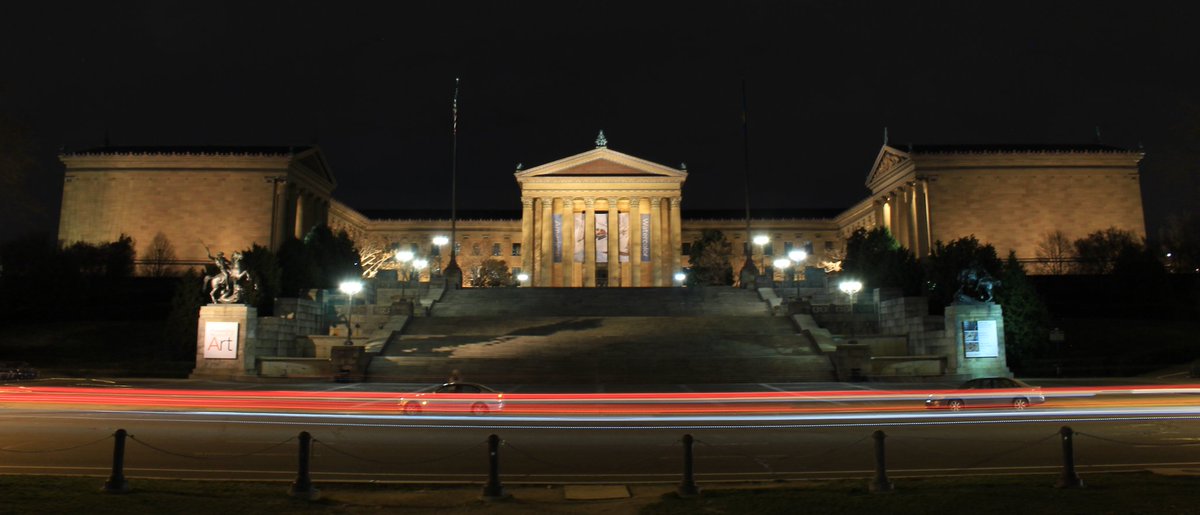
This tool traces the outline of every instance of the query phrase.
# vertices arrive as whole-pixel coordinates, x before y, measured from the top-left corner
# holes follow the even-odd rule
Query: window
[[[513,243],[512,246],[511,255],[514,256],[521,256],[521,243]]]
[[[768,243],[763,246],[763,256],[770,256],[774,255],[773,243]]]
[[[493,243],[492,248],[492,256],[501,256],[501,244],[499,243]]]
[[[813,243],[810,241],[804,243],[805,250],[807,254],[812,255],[814,254],[813,249]]]
[[[691,251],[692,243],[688,242],[682,244],[682,255],[690,255]]]
[[[790,254],[794,247],[793,242],[788,241],[784,243],[784,255],[786,256]]]
[[[481,254],[481,247],[480,243],[474,243],[471,248],[472,256],[480,256]]]

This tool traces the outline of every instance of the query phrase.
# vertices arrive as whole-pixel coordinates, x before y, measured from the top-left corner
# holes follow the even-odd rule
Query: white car
[[[1015,379],[1005,377],[973,378],[952,391],[947,391],[930,394],[925,402],[926,408],[939,408],[957,411],[966,407],[997,408],[1009,408],[1022,410],[1031,405],[1045,403],[1045,398],[1040,387],[1035,387]]]
[[[419,414],[423,412],[470,413],[476,415],[482,415],[503,409],[503,394],[485,386],[472,383],[454,382],[432,387],[400,397],[399,404],[403,413],[409,415]]]

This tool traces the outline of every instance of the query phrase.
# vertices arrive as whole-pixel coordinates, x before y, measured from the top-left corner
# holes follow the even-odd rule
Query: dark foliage
[[[133,240],[123,234],[117,241],[96,245],[80,242],[61,249],[54,238],[48,235],[32,235],[0,245],[0,264],[4,265],[0,279],[0,317],[15,319],[40,320],[62,311],[91,312],[85,308],[107,302],[105,296],[114,289],[114,284],[132,276],[134,261]]]
[[[477,268],[471,276],[470,283],[472,287],[487,288],[512,287],[517,284],[509,270],[506,262],[501,259],[488,258],[481,261]]]
[[[208,300],[203,290],[202,276],[194,270],[188,270],[178,280],[172,298],[164,329],[165,357],[172,360],[185,360],[194,358],[196,351],[199,310]]]
[[[1123,252],[1140,251],[1143,246],[1132,232],[1110,227],[1110,228],[1092,233],[1074,242],[1078,272],[1085,274],[1105,274],[1112,273],[1118,258]]]
[[[277,256],[267,248],[255,244],[248,250],[243,251],[243,266],[249,273],[254,286],[246,289],[246,303],[257,308],[259,316],[268,316],[273,315],[274,299],[279,296],[282,274]]]
[[[870,230],[858,229],[848,238],[846,245],[846,255],[843,265],[842,278],[853,278],[863,282],[864,292],[876,288],[898,288],[906,295],[919,295],[922,291],[922,270],[919,263],[911,251],[900,246],[886,228],[875,228]]]
[[[280,282],[279,295],[287,297],[299,296],[308,289],[335,289],[341,281],[362,277],[359,253],[345,230],[335,234],[327,226],[319,225],[308,233],[303,240],[290,240],[283,243],[278,254],[278,264],[282,271]]]
[[[1001,284],[996,293],[996,300],[1002,307],[1003,311],[1006,352],[1010,366],[1019,367],[1019,363],[1026,358],[1043,355],[1048,351],[1049,313],[1039,294],[1028,278],[1022,265],[1017,259],[1015,253],[1010,251],[1000,276]]]
[[[709,285],[733,285],[733,269],[730,262],[732,254],[732,243],[728,241],[722,232],[718,230],[706,229],[701,233],[700,237],[693,241],[689,251],[689,255],[691,266],[688,275],[688,286]]]

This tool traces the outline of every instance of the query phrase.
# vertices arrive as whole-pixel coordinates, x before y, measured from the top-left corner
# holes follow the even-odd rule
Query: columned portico
[[[628,287],[671,286],[673,273],[682,267],[681,188],[687,172],[646,161],[599,146],[594,150],[515,173],[524,200],[522,214],[523,257],[522,264],[530,279],[527,285],[542,287]]]

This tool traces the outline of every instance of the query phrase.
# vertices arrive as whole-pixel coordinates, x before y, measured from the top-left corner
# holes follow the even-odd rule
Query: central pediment
[[[596,149],[525,170],[518,171],[514,174],[519,183],[527,179],[559,177],[669,177],[682,179],[687,177],[687,172],[618,152],[604,147]]]

